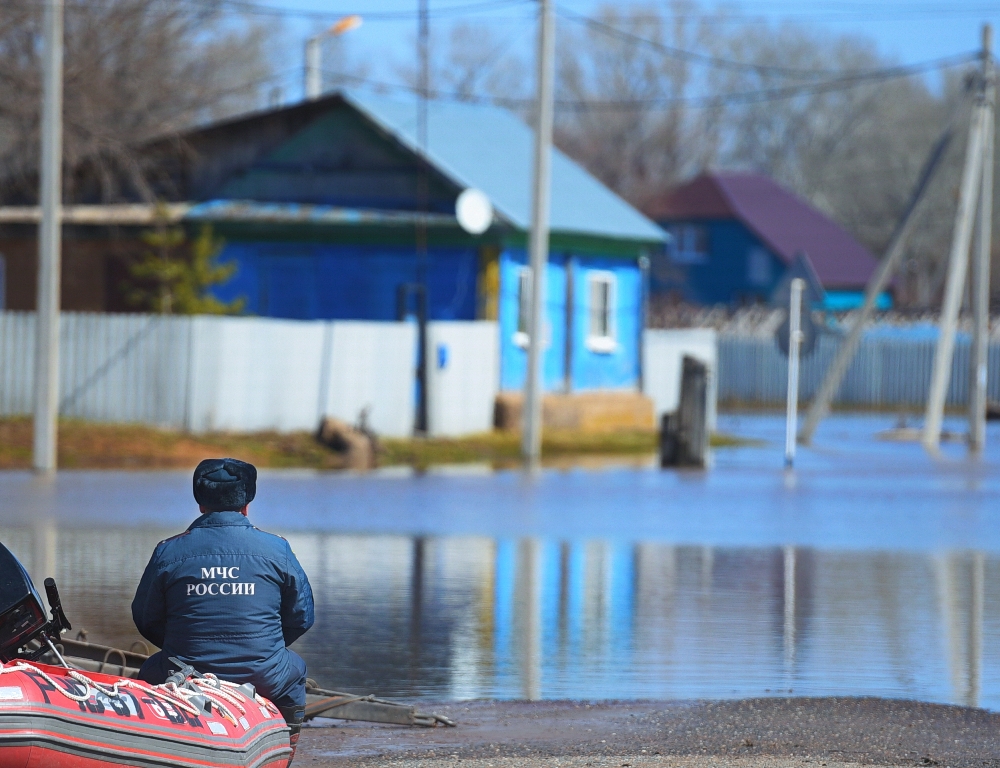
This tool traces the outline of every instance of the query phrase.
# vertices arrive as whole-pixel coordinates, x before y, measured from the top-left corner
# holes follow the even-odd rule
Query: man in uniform
[[[134,621],[141,635],[162,649],[143,664],[138,677],[151,684],[162,684],[177,665],[168,660],[172,656],[198,670],[237,683],[249,683],[278,707],[291,729],[293,754],[304,717],[306,666],[301,656],[286,648],[314,624],[314,606],[310,583],[286,540],[255,528],[246,517],[256,491],[256,470],[253,465],[230,458],[202,460],[193,474],[194,497],[202,514],[183,533],[158,544],[143,574],[131,607]]]

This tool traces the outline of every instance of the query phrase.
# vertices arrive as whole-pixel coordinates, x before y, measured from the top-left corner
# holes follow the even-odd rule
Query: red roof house
[[[799,254],[805,254],[827,293],[826,305],[832,309],[845,309],[859,304],[865,287],[876,267],[877,259],[847,231],[808,203],[766,176],[744,173],[708,173],[674,189],[648,207],[645,212],[674,235],[669,258],[685,272],[683,290],[691,301],[709,304],[766,301]]]

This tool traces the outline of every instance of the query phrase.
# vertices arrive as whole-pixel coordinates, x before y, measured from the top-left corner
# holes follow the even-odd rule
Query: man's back
[[[134,621],[141,634],[164,650],[164,657],[175,656],[198,669],[238,682],[254,682],[277,673],[284,664],[285,647],[305,632],[313,623],[313,601],[309,583],[286,540],[257,529],[238,511],[221,511],[202,514],[185,533],[159,543],[143,576],[132,605]]]

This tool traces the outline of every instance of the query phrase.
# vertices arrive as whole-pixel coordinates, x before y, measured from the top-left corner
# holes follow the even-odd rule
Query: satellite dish
[[[485,232],[493,222],[494,213],[492,204],[486,194],[476,188],[467,188],[459,195],[456,201],[456,215],[459,225],[467,232],[474,235],[479,235]]]

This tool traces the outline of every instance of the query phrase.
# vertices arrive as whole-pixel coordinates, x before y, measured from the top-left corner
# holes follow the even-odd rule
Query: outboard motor
[[[61,632],[71,627],[63,611],[55,582],[50,577],[44,581],[52,616],[51,621],[46,620],[42,601],[27,572],[19,561],[4,545],[0,544],[0,661],[6,662],[16,658],[36,658],[51,651],[57,653],[51,643],[52,639],[58,639]]]

